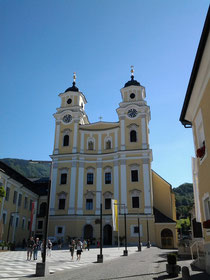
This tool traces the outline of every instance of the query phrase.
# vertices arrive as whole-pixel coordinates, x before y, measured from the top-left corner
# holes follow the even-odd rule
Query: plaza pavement
[[[9,280],[17,280],[23,277],[31,277],[35,276],[36,268],[36,263],[41,261],[41,254],[39,250],[38,255],[38,260],[34,262],[33,257],[31,261],[26,260],[27,256],[27,252],[22,250],[18,250],[14,251],[0,251],[0,279]],[[89,265],[93,265],[97,260],[97,256],[100,252],[100,248],[91,248],[89,251],[87,250],[82,253],[80,262],[76,260],[76,251],[74,255],[74,259],[72,262],[69,250],[65,249],[56,250],[52,250],[51,255],[46,257],[49,265],[49,270],[51,274],[57,272],[58,272],[80,268]],[[117,248],[116,246],[111,248],[103,248],[103,254],[104,262],[112,260],[120,257],[123,253],[124,247]],[[138,247],[128,247],[129,255],[135,253]]]
[[[161,280],[170,279],[166,272],[166,255],[172,250],[163,250],[156,247],[146,248],[144,246],[142,252],[137,252],[137,247],[128,247],[129,257],[122,257],[124,247],[119,248],[103,248],[104,263],[96,264],[97,254],[99,254],[99,249],[91,249],[90,251],[83,252],[81,261],[70,261],[70,252],[67,250],[52,250],[52,256],[47,258],[47,260],[51,274],[45,277],[39,277],[38,279],[41,280],[45,279],[48,280],[126,280],[124,279],[133,280]],[[35,277],[36,261],[26,261],[26,251],[19,251],[11,252],[0,252],[0,279],[8,280],[27,279],[34,280],[38,278]],[[210,280],[210,276],[201,271],[193,271],[190,269],[191,280]],[[178,265],[190,267],[191,260],[184,260],[182,261],[178,261]],[[181,273],[179,276],[172,279],[181,280],[182,278]],[[40,256],[38,262],[40,261]]]

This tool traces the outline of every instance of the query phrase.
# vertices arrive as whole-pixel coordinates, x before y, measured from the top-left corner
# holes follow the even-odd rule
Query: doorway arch
[[[161,245],[163,249],[169,249],[174,248],[173,236],[173,232],[170,229],[166,228],[168,229],[163,229],[161,232]]]
[[[84,238],[85,240],[89,239],[92,240],[93,236],[93,229],[92,225],[88,224],[84,226]]]
[[[103,231],[103,241],[104,245],[112,245],[112,227],[108,224],[104,226]]]

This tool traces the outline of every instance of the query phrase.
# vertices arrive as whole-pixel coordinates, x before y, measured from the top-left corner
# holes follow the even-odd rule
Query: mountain
[[[51,162],[45,161],[36,161],[19,159],[7,158],[3,158],[5,159],[0,159],[3,162],[21,174],[27,178],[33,179],[38,178],[36,179],[47,177],[49,177],[50,173],[50,166]]]
[[[173,188],[173,192],[175,193],[176,201],[176,205],[177,217],[179,220],[179,217],[187,217],[189,216],[189,212],[192,207],[194,203],[193,184],[191,183],[185,183],[176,188]]]

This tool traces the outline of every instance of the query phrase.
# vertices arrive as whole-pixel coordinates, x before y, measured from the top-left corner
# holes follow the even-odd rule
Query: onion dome
[[[127,87],[134,85],[135,86],[140,86],[140,83],[138,81],[134,80],[134,70],[132,65],[131,67],[131,80],[126,83],[125,82],[124,88]]]
[[[73,80],[72,87],[67,88],[65,91],[65,92],[72,91],[77,92],[80,90],[75,86],[76,82],[75,83],[76,79],[76,74],[74,71],[73,76]]]

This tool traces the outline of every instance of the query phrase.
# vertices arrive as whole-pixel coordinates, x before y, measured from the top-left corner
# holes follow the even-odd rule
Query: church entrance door
[[[105,225],[103,231],[103,238],[104,236],[103,241],[104,245],[112,245],[112,227],[109,225]]]
[[[161,240],[162,248],[165,249],[169,249],[174,248],[173,235],[172,231],[169,229],[164,229],[163,231],[162,229],[161,236]]]

